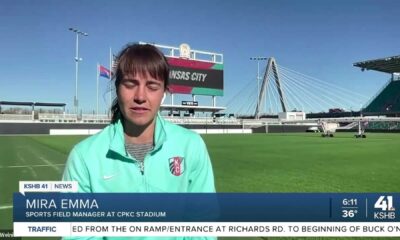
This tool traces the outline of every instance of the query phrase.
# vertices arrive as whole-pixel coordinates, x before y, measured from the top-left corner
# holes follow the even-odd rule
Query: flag
[[[110,79],[111,74],[110,70],[105,67],[101,65],[99,65],[99,75],[106,78]]]

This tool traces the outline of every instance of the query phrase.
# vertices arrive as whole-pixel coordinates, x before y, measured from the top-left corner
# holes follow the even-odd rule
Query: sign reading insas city
[[[167,56],[168,62],[170,64],[169,85],[169,91],[173,93],[198,95],[223,96],[223,64],[210,61],[206,61],[195,59],[191,59],[191,57],[195,56],[197,52],[192,52],[188,44],[181,44],[179,49],[180,55],[177,57]]]

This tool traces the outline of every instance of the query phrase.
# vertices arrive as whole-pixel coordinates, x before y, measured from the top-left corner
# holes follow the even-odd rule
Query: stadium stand
[[[390,81],[372,101],[367,105],[363,111],[364,112],[373,112],[377,113],[394,112],[400,112],[400,81]]]
[[[108,115],[102,115],[86,114],[82,114],[81,120],[85,123],[109,123],[110,121],[110,119]]]
[[[222,118],[202,117],[174,117],[164,116],[165,119],[173,123],[180,124],[232,124],[239,125],[243,123],[240,119],[232,118],[226,118],[222,117]]]
[[[11,121],[30,121],[34,118],[32,118],[32,114],[0,114],[0,120]]]
[[[369,130],[400,130],[400,122],[369,122],[369,123],[366,129]]]
[[[367,70],[372,70],[391,74],[391,78],[382,88],[377,95],[372,98],[366,105],[361,112],[369,113],[373,113],[385,115],[398,115],[400,112],[400,83],[399,78],[400,74],[400,54],[399,56],[395,56],[377,59],[354,63],[353,66],[360,67],[362,71]]]
[[[70,122],[70,123],[78,121],[77,120],[77,115],[75,114],[55,114],[43,113],[39,113],[38,116],[39,121],[42,122],[63,122],[67,123]]]

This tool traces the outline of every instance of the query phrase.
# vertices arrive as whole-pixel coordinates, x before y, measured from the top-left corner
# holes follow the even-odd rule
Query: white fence
[[[90,123],[108,123],[110,122],[110,118],[106,115],[104,115],[82,114],[80,118],[77,114],[58,114],[38,113],[38,118],[40,122],[48,122],[73,123],[77,122]]]
[[[91,123],[95,123],[93,122],[100,123],[109,123],[111,120],[108,115],[100,115],[86,114],[82,114],[81,121]]]
[[[77,115],[75,114],[55,114],[43,113],[39,113],[38,116],[39,121],[44,122],[76,122],[77,120]]]
[[[0,120],[11,121],[26,121],[33,120],[32,114],[0,114]]]
[[[100,129],[50,129],[50,135],[91,135],[95,134],[100,131],[102,130]]]

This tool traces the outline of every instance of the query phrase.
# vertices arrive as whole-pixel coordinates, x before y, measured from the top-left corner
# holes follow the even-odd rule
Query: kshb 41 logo
[[[395,208],[393,204],[393,196],[380,196],[376,202],[375,203],[374,207],[375,209],[379,209],[382,211],[374,211],[374,219],[383,219],[381,220],[388,219],[395,219]]]

